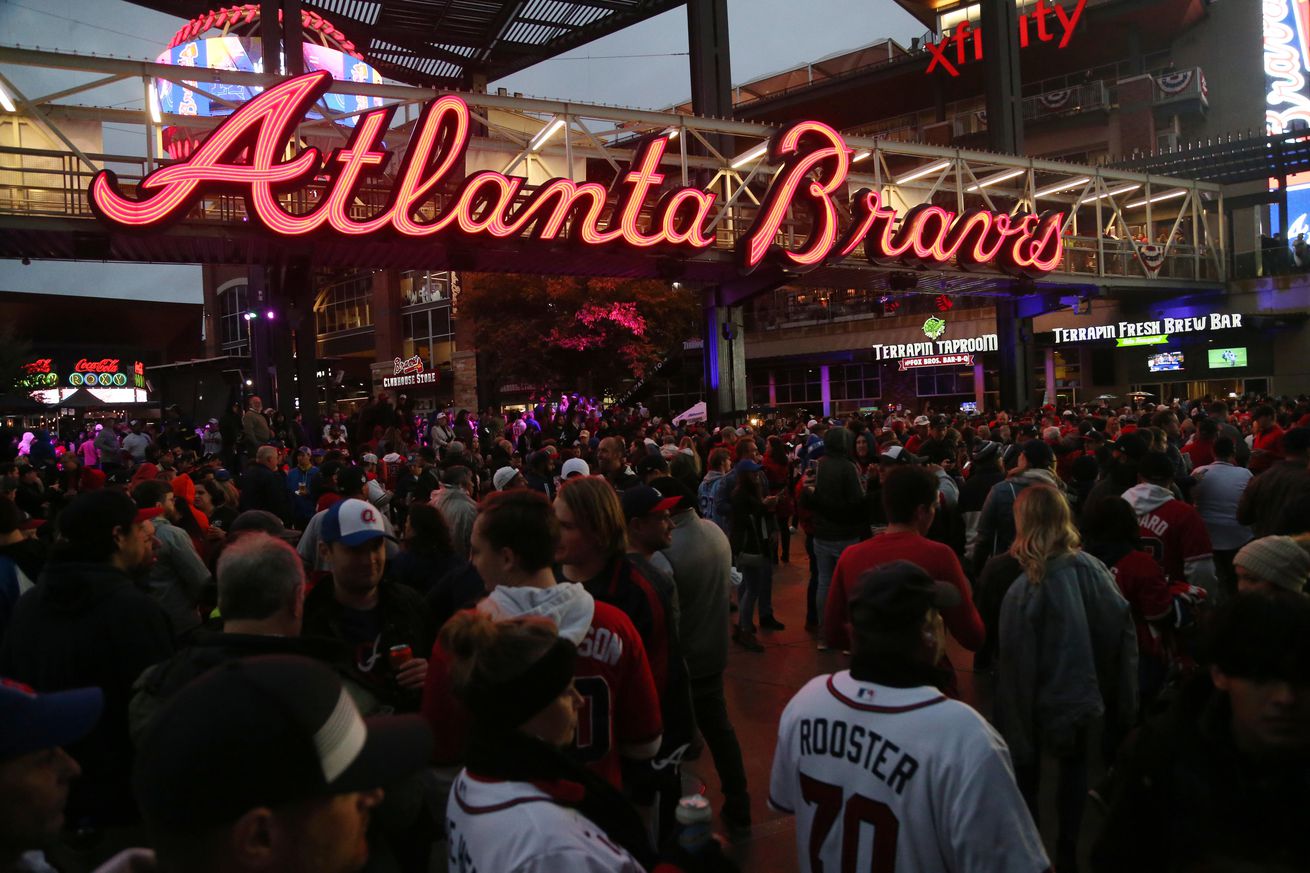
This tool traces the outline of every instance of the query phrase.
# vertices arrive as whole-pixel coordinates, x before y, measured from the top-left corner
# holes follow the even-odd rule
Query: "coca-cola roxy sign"
[[[281,238],[326,234],[355,239],[395,236],[414,239],[455,236],[570,241],[589,247],[698,252],[714,246],[718,194],[695,187],[667,187],[660,167],[671,138],[667,134],[645,138],[612,190],[598,182],[554,178],[524,196],[525,178],[482,169],[467,176],[434,216],[419,214],[463,160],[471,134],[470,108],[458,95],[446,94],[428,103],[419,117],[384,206],[365,219],[354,213],[355,196],[365,178],[379,174],[392,157],[384,147],[395,106],[362,113],[347,144],[326,156],[311,146],[289,157],[287,149],[297,127],[331,84],[329,73],[318,71],[284,81],[253,98],[215,129],[187,160],[158,169],[142,180],[133,196],[122,193],[112,170],[99,171],[89,186],[90,205],[104,223],[120,229],[152,230],[182,218],[202,195],[222,191],[244,194],[251,217]],[[853,153],[836,130],[818,121],[802,121],[779,131],[769,143],[770,161],[782,167],[763,198],[753,223],[737,243],[739,267],[747,273],[770,261],[798,273],[853,254],[862,242],[869,261],[884,265],[941,266],[953,261],[962,269],[996,268],[1015,275],[1039,276],[1054,270],[1061,260],[1063,215],[996,212],[974,207],[959,214],[937,205],[921,204],[900,215],[877,190],[862,189],[849,196],[851,220],[843,220]],[[278,196],[319,180],[328,183],[313,208],[291,212]],[[809,214],[809,230],[780,245],[784,219],[797,212]]]

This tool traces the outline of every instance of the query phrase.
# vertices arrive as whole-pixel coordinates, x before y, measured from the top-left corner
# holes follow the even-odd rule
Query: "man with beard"
[[[145,578],[145,587],[168,613],[176,637],[180,638],[200,626],[201,620],[196,608],[202,590],[211,582],[211,574],[197,552],[188,533],[178,525],[181,518],[173,490],[168,482],[156,479],[140,483],[133,489],[132,496],[140,510],[159,510],[153,520],[157,545],[156,559]]]
[[[58,517],[60,537],[37,585],[20,598],[0,650],[0,674],[21,681],[42,692],[95,686],[104,690],[105,715],[85,739],[70,745],[69,752],[81,767],[84,775],[71,789],[68,809],[69,825],[92,828],[133,823],[138,818],[129,785],[133,751],[128,732],[127,708],[132,684],[143,669],[170,656],[174,649],[172,629],[163,609],[132,580],[153,562],[154,525],[159,509],[139,510],[130,497],[118,491],[105,489],[80,495]]]
[[[639,482],[638,477],[626,466],[624,443],[620,437],[607,437],[601,441],[597,449],[596,458],[598,471],[619,493]]]
[[[98,873],[196,873],[203,871],[306,873],[357,873],[369,862],[368,824],[388,789],[425,766],[432,744],[426,724],[416,716],[387,716],[364,720],[333,670],[299,656],[271,655],[236,660],[213,670],[181,690],[156,716],[147,732],[133,782],[155,851],[129,849],[99,869]]]

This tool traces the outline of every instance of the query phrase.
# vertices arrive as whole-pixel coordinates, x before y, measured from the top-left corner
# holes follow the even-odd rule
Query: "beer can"
[[[681,798],[676,809],[675,818],[678,825],[678,842],[683,849],[694,855],[704,850],[713,839],[712,826],[713,811],[709,802],[703,795],[693,794]]]
[[[412,650],[409,644],[401,644],[390,647],[388,655],[390,664],[393,669],[398,669],[406,663],[413,659]]]

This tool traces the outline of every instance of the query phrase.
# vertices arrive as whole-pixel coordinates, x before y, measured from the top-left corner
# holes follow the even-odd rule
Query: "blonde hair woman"
[[[1056,558],[1072,555],[1079,551],[1081,544],[1080,536],[1074,524],[1067,499],[1057,489],[1042,485],[1031,487],[1020,493],[1014,508],[1016,528],[1016,537],[1008,552],[1017,560],[1030,584],[1039,584],[1045,577],[1048,562]]]
[[[1076,869],[1077,840],[1087,789],[1088,726],[1109,712],[1107,730],[1133,724],[1137,703],[1137,643],[1130,609],[1104,564],[1082,551],[1068,503],[1058,490],[1046,485],[1031,485],[1020,493],[1014,507],[1016,536],[1009,551],[1024,570],[1004,597],[1000,618],[995,723],[1011,749],[1018,783],[1036,819],[1041,762],[1043,754],[1059,759],[1057,869]]]

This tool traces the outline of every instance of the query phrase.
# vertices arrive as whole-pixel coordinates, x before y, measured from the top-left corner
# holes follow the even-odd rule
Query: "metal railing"
[[[1067,255],[1051,278],[1222,281],[1225,270],[1222,189],[1216,185],[1067,163],[850,135],[845,140],[853,155],[847,189],[872,188],[899,213],[926,202],[960,213],[977,206],[1001,213],[1062,211]],[[631,161],[639,136],[674,133],[660,169],[671,184],[694,185],[716,193],[709,225],[715,245],[697,258],[723,258],[754,223],[762,196],[781,170],[767,162],[762,147],[778,129],[768,125],[570,102],[463,93],[479,135],[470,143],[465,173],[485,169],[538,176],[609,177]],[[0,219],[90,218],[86,190],[95,171],[114,168],[125,191],[166,160],[158,147],[160,130],[167,125],[202,131],[217,126],[222,119],[164,115],[155,121],[146,110],[61,104],[57,100],[137,78],[146,89],[155,78],[183,82],[182,76],[199,77],[188,85],[203,88],[209,80],[265,87],[281,79],[265,74],[173,67],[154,63],[0,47],[0,78],[16,101],[18,119],[68,148],[0,148]],[[386,143],[396,151],[388,171],[394,173],[421,105],[443,93],[429,89],[336,81],[332,92],[380,98],[396,111]],[[77,121],[83,135],[88,122],[134,125],[143,133],[141,154],[91,154],[75,146],[73,135],[58,128],[65,119]],[[55,67],[99,76],[86,85],[30,98],[11,87],[7,66]],[[217,193],[198,200],[185,219],[198,224],[244,225],[248,218],[243,197]],[[388,176],[361,185],[349,209],[353,217],[366,220],[388,206],[392,183]],[[1158,272],[1149,268],[1131,245],[1102,237],[1109,228],[1121,239],[1138,233],[1169,238]],[[344,116],[323,111],[326,118],[301,124],[302,137],[345,141]],[[315,182],[281,197],[282,207],[293,213],[307,213],[321,200],[327,183]],[[807,239],[811,222],[804,212],[792,211],[779,232],[777,242],[794,249]],[[449,207],[453,194],[438,192],[420,206],[415,217],[430,221]],[[863,251],[859,248],[839,266],[861,267]],[[536,140],[549,128],[557,132],[544,144]]]

